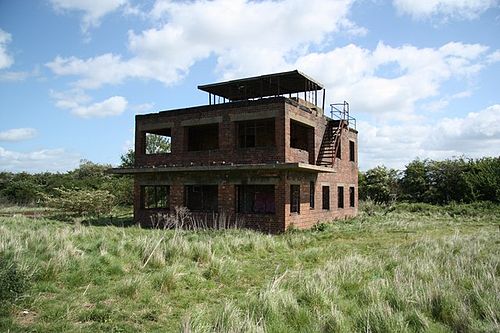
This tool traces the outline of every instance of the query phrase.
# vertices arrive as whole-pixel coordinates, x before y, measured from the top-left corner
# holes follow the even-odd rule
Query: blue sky
[[[346,0],[331,1],[319,0],[262,1],[230,0],[198,1],[68,0],[0,1],[0,171],[66,171],[78,166],[80,159],[117,165],[120,157],[133,143],[134,115],[207,103],[207,96],[196,89],[197,85],[235,78],[299,69],[326,85],[328,103],[346,100],[351,104],[351,113],[358,119],[360,167],[365,170],[380,164],[399,169],[416,157],[442,159],[454,156],[482,157],[500,155],[500,7],[499,0],[396,0],[392,1]]]

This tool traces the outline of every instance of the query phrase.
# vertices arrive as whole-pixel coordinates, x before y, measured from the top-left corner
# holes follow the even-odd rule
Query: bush
[[[0,304],[8,303],[14,301],[20,295],[24,292],[28,285],[28,280],[26,275],[18,266],[11,256],[7,256],[6,254],[0,252]]]
[[[89,216],[98,217],[102,215],[109,214],[113,208],[115,203],[115,196],[104,190],[84,190],[64,189],[56,189],[59,194],[58,196],[47,196],[45,200],[48,206],[65,211],[65,212],[81,216]]]
[[[359,196],[360,200],[370,199],[377,203],[388,203],[396,199],[398,195],[398,171],[393,169],[389,169],[384,166],[379,166],[360,174],[359,181]]]

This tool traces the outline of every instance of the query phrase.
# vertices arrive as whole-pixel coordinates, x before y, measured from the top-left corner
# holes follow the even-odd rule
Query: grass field
[[[90,225],[69,223],[39,217],[0,217],[0,332],[179,332],[500,332],[500,206],[488,204],[437,206],[400,204],[389,209],[368,204],[357,218],[320,226],[310,231],[292,231],[277,237],[244,230],[200,231],[145,230],[135,226]],[[115,219],[113,223],[121,225],[128,221]]]

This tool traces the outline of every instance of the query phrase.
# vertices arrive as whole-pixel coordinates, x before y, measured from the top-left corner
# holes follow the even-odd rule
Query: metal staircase
[[[339,152],[341,141],[341,137],[344,130],[348,130],[350,128],[356,129],[356,120],[349,115],[349,104],[345,101],[342,103],[331,104],[331,117],[328,121],[323,137],[316,163],[316,165],[323,166],[334,166],[338,150]]]

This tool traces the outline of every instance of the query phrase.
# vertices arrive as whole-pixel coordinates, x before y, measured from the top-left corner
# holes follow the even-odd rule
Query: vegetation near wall
[[[20,205],[28,205],[43,204],[44,199],[48,197],[58,198],[66,191],[73,191],[72,193],[76,195],[78,190],[82,191],[80,197],[83,197],[85,193],[97,196],[101,196],[102,192],[91,193],[97,191],[106,191],[115,197],[114,203],[126,206],[132,205],[133,201],[133,178],[129,176],[119,176],[111,174],[106,171],[112,166],[110,165],[97,164],[83,159],[79,167],[71,171],[64,173],[50,173],[48,172],[35,174],[0,172],[0,203],[10,203]]]
[[[380,166],[359,173],[359,200],[365,200],[369,199],[377,203],[385,203],[397,201],[418,202],[437,204],[446,204],[452,202],[459,202],[468,203],[478,201],[500,202],[500,157],[486,157],[478,159],[457,158],[440,161],[417,159],[411,162],[401,171]],[[114,201],[117,205],[130,206],[133,202],[133,178],[129,176],[121,176],[109,174],[107,170],[112,166],[93,163],[89,161],[83,160],[77,169],[64,173],[40,173],[36,174],[0,172],[0,203],[5,202],[21,205],[41,203],[42,199],[48,196],[57,197],[62,193],[57,189],[92,191],[98,190],[107,191],[115,197]],[[133,166],[133,157],[135,153],[131,150],[122,156],[122,167]]]
[[[487,202],[472,203],[438,206],[421,203],[396,203],[389,209],[381,205],[363,204],[359,217],[322,225],[307,231],[295,231],[273,236],[247,230],[199,231],[151,229],[61,223],[46,218],[32,219],[22,216],[0,218],[0,332],[307,332],[500,332],[499,281],[500,249],[498,245],[499,205]]]
[[[440,161],[416,159],[408,164],[403,171],[399,171],[380,166],[359,174],[359,196],[361,200],[370,199],[379,203],[386,203],[392,201],[420,202],[438,204],[444,204],[452,202],[464,202],[485,201],[500,202],[500,157],[487,157],[478,159],[457,158]]]

